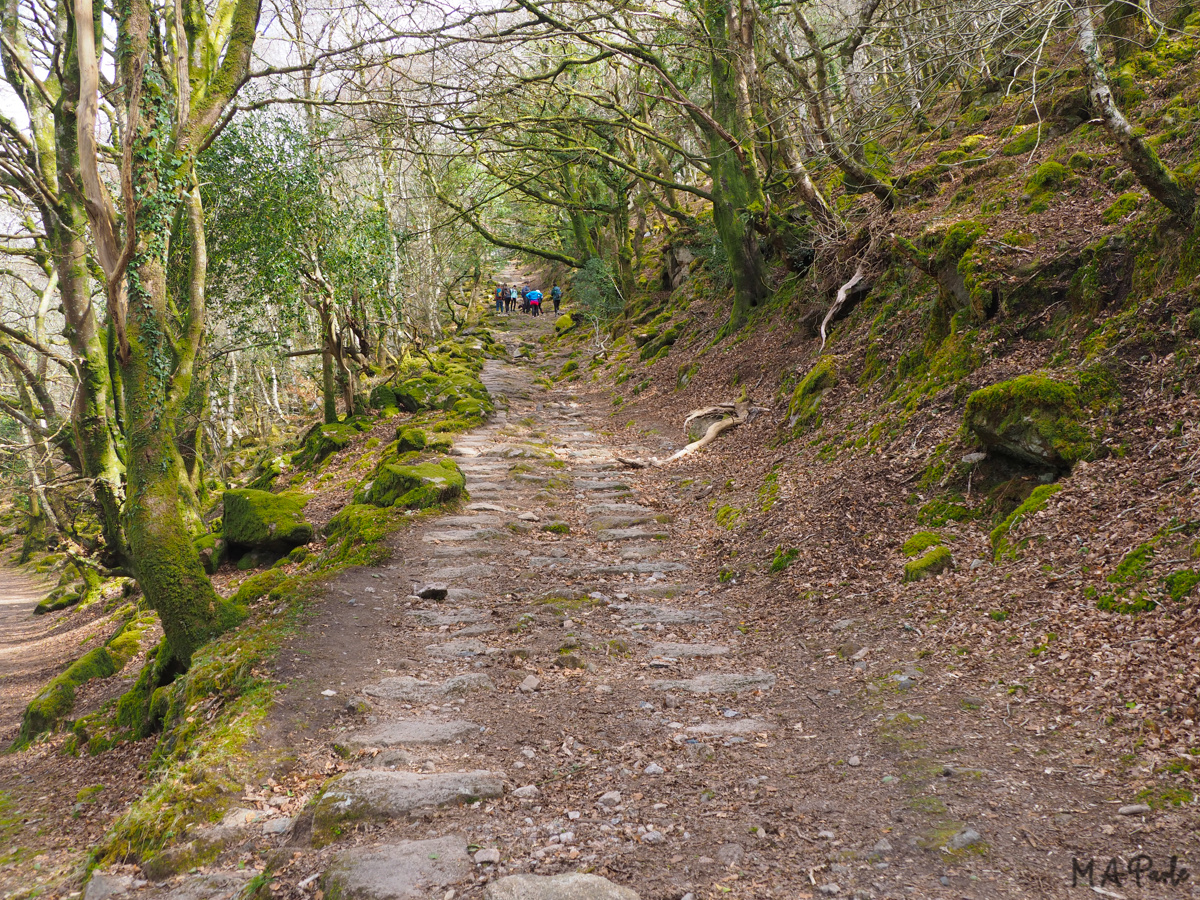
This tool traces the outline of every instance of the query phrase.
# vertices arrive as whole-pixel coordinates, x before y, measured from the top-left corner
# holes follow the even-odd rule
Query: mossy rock
[[[1026,183],[1026,187],[1030,192],[1035,194],[1048,193],[1060,190],[1068,185],[1071,178],[1070,171],[1061,163],[1051,160],[1043,163],[1032,173]]]
[[[469,372],[460,368],[457,372],[448,367],[448,374],[427,373],[401,382],[394,387],[395,401],[401,408],[414,413],[424,410],[452,410],[457,402],[464,400],[474,400],[490,407],[490,398],[484,385]]]
[[[429,441],[427,433],[422,429],[411,426],[402,426],[397,429],[397,444],[396,449],[400,452],[420,451],[425,449]]]
[[[575,327],[576,322],[571,314],[567,313],[560,316],[555,323],[555,329],[558,334],[563,334]]]
[[[837,383],[837,374],[833,356],[826,356],[820,358],[795,388],[788,406],[788,428],[797,428],[819,424],[820,418],[819,407],[822,394]]]
[[[260,550],[281,554],[289,552],[293,547],[306,544],[313,539],[313,528],[302,515],[309,498],[297,493],[274,494],[250,489],[230,490],[224,493],[223,537],[231,547]]]
[[[412,509],[423,509],[439,505],[461,496],[465,488],[465,477],[452,459],[443,459],[439,461],[412,465],[385,464],[377,471],[374,480],[354,499],[380,507],[400,507]]]
[[[369,408],[382,410],[390,407],[395,408],[399,406],[394,390],[389,384],[381,384],[374,387],[371,391],[369,397]]]
[[[1001,155],[1006,156],[1016,156],[1031,153],[1043,138],[1041,131],[1042,125],[1033,125],[1025,128],[1019,132],[1001,148]]]
[[[906,540],[902,547],[902,551],[906,557],[916,557],[933,547],[941,546],[944,542],[942,536],[933,532],[921,531]]]
[[[639,359],[645,361],[660,358],[666,355],[662,351],[667,350],[677,342],[682,333],[682,328],[678,325],[673,325],[657,336],[647,340],[641,347],[639,354]]]
[[[225,552],[225,542],[221,534],[208,534],[195,539],[194,544],[206,573],[212,575],[216,573],[224,560]]]
[[[1102,446],[1081,422],[1084,412],[1080,405],[1078,390],[1073,385],[1038,374],[1030,374],[975,391],[967,400],[964,422],[965,428],[979,438],[988,449],[1035,466],[1061,470],[1069,469],[1076,461],[1096,459]]]
[[[918,581],[933,577],[949,569],[953,563],[951,551],[945,546],[935,546],[918,558],[907,563],[904,568],[904,579],[905,583]]]
[[[297,467],[303,469],[311,469],[334,453],[344,449],[352,443],[361,431],[354,423],[331,423],[314,426],[305,437],[300,451],[293,460]]]

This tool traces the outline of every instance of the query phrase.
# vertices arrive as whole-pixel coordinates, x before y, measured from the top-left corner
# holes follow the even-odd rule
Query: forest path
[[[739,600],[705,555],[712,512],[685,501],[681,479],[669,470],[623,470],[613,454],[650,455],[662,447],[614,446],[606,391],[564,381],[548,388],[528,363],[488,360],[482,375],[498,406],[490,423],[460,438],[453,451],[466,476],[470,498],[453,514],[418,518],[390,539],[394,557],[385,565],[340,574],[278,661],[276,676],[286,684],[262,741],[267,771],[217,827],[195,829],[180,858],[216,843],[224,849],[215,863],[181,879],[133,890],[130,897],[234,899],[255,871],[268,871],[272,898],[483,898],[487,900],[706,900],[717,897],[1012,898],[1071,896],[1071,857],[1145,849],[1159,865],[1190,840],[1186,823],[1115,815],[1113,779],[1039,727],[1035,736],[1002,694],[983,698],[967,691],[961,672],[934,672],[886,642],[906,625],[879,605],[846,603],[800,633],[781,624],[770,602]],[[514,353],[532,354],[553,317],[488,316],[488,323]],[[559,371],[566,358],[541,358],[543,371]],[[1190,896],[1136,891],[1126,885],[1120,896]]]
[[[53,659],[47,661],[38,649],[48,633],[47,620],[34,617],[33,610],[49,589],[49,585],[35,580],[8,565],[0,565],[0,737],[7,735],[19,721],[25,705],[42,682],[38,680],[47,668],[58,663],[58,653],[53,653]]]

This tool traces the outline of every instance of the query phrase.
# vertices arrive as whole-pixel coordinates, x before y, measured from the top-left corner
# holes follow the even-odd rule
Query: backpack
[[[551,291],[551,297],[554,301],[560,299],[562,295],[562,291],[560,287],[554,286]]]

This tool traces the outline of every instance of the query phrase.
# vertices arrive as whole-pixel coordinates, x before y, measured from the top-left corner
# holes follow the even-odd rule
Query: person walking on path
[[[540,314],[540,308],[543,296],[540,290],[535,289],[528,292],[526,296],[530,304],[532,317],[538,317]]]
[[[507,295],[507,285],[502,284],[497,286],[495,293],[495,308],[497,313],[504,312],[505,302]]]
[[[556,316],[559,314],[560,305],[562,298],[562,289],[556,284],[551,288],[550,296],[553,304],[554,312]]]

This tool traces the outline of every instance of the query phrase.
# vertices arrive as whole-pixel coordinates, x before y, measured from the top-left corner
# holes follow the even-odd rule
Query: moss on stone
[[[905,541],[901,549],[904,555],[910,557],[915,557],[932,547],[941,546],[944,542],[942,536],[934,532],[923,531],[915,534]]]
[[[788,409],[788,426],[794,430],[820,424],[820,400],[825,391],[837,384],[837,374],[834,358],[830,356],[824,356],[819,358],[802,380],[798,383],[792,394]]]
[[[541,526],[541,531],[556,534],[565,535],[570,533],[570,528],[568,524],[564,522],[552,522]]]
[[[994,556],[997,561],[1007,558],[1015,558],[1023,545],[1020,541],[1014,542],[1011,533],[1018,525],[1044,508],[1051,497],[1063,488],[1060,484],[1040,485],[1032,491],[1027,499],[990,532],[990,543],[993,549]]]
[[[413,465],[383,464],[376,472],[373,479],[356,498],[356,502],[367,503],[381,507],[393,506],[414,509],[424,509],[445,503],[462,495],[465,488],[465,480],[461,471],[453,460],[446,458],[439,461]]]
[[[269,569],[263,572],[251,576],[243,581],[238,587],[233,599],[235,603],[246,606],[267,595],[276,587],[287,579],[286,573],[277,569]]]
[[[918,524],[935,527],[943,526],[950,522],[966,522],[977,518],[977,514],[961,502],[951,499],[936,498],[923,505],[918,513]]]
[[[555,329],[558,334],[563,334],[571,330],[576,324],[574,319],[571,314],[567,313],[560,316],[555,323]]]
[[[309,499],[305,495],[297,493],[274,494],[250,489],[224,491],[223,535],[226,542],[236,548],[251,548],[285,554],[296,546],[305,544],[312,540],[313,528],[304,520],[303,511]]]
[[[424,450],[428,442],[428,435],[424,430],[410,426],[402,426],[397,429],[397,444],[396,449],[401,452],[417,451]]]
[[[965,428],[976,435],[988,448],[1031,464],[1057,468],[1068,468],[1077,461],[1095,459],[1102,449],[1098,439],[1080,422],[1084,415],[1077,388],[1070,384],[1039,374],[1029,374],[976,391],[967,400],[964,422]]]
[[[908,583],[922,580],[933,577],[951,567],[952,563],[952,554],[948,547],[938,545],[932,548],[916,559],[904,564],[904,582]]]
[[[661,352],[667,350],[676,343],[684,331],[680,325],[676,324],[671,326],[656,336],[649,338],[641,347],[638,358],[643,361],[654,361],[668,354]]]
[[[391,407],[394,408],[399,406],[394,390],[389,384],[381,384],[375,386],[371,391],[369,397],[369,406],[373,409],[383,409]]]
[[[206,534],[195,539],[194,543],[206,573],[210,575],[215,574],[224,560],[225,548],[225,543],[221,534]]]
[[[1041,138],[1041,124],[1026,127],[1017,132],[1014,137],[1001,147],[1002,156],[1017,156],[1032,152],[1038,145]]]

